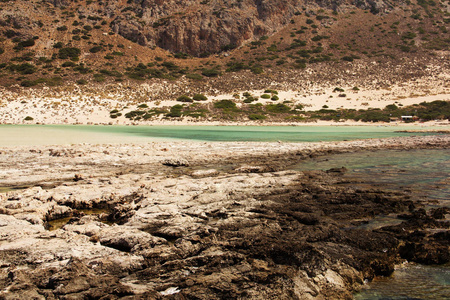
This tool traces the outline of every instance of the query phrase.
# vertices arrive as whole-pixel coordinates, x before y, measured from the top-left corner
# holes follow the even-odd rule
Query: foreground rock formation
[[[425,212],[410,195],[398,192],[389,192],[361,185],[359,181],[345,176],[346,168],[335,168],[328,171],[293,171],[288,167],[308,157],[330,153],[382,148],[449,148],[450,135],[317,144],[224,143],[155,143],[144,145],[11,148],[1,150],[1,181],[3,186],[26,185],[30,188],[0,194],[0,297],[7,299],[86,299],[106,297],[110,299],[228,299],[239,298],[300,299],[351,298],[351,292],[376,275],[388,275],[402,258],[425,263],[443,263],[449,261],[447,208]],[[367,222],[377,214],[401,213],[404,223],[375,230],[361,229],[358,225]],[[431,233],[427,228],[440,229]]]

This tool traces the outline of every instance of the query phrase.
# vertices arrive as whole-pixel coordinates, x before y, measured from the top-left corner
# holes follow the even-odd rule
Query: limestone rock
[[[163,165],[176,167],[185,166],[189,166],[189,162],[186,159],[182,158],[170,158],[166,159],[161,162]]]

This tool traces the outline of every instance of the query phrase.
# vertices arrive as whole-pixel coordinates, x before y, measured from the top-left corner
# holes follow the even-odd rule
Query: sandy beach
[[[127,89],[125,84],[106,87],[99,90],[74,85],[58,89],[44,89],[12,91],[4,89],[0,90],[0,124],[104,124],[125,125],[135,124],[158,125],[187,125],[191,124],[200,125],[234,125],[239,124],[260,125],[261,121],[249,121],[242,122],[209,120],[200,120],[190,117],[186,117],[174,119],[163,119],[163,115],[148,120],[132,121],[123,116],[128,112],[138,109],[138,105],[147,105],[149,109],[156,108],[167,109],[177,104],[184,104],[175,100],[181,91],[159,95],[158,90],[163,89],[175,89],[174,83],[144,84]],[[413,81],[399,84],[394,84],[389,88],[339,86],[340,91],[336,91],[336,86],[329,85],[309,85],[304,88],[296,90],[277,90],[279,99],[275,101],[269,99],[259,98],[256,103],[266,104],[287,103],[293,107],[297,105],[302,105],[305,111],[315,111],[327,107],[334,110],[343,108],[352,109],[384,108],[388,105],[406,106],[438,100],[450,101],[450,88],[447,77],[443,74],[440,79],[435,77],[417,79]],[[208,100],[196,103],[205,104],[226,99],[232,99],[236,102],[238,107],[243,105],[243,93],[247,92],[253,96],[259,97],[264,94],[264,90],[250,90],[237,90],[230,93],[204,93]],[[113,109],[121,112],[122,116],[112,119],[109,114]],[[341,124],[333,121],[319,121],[319,125],[332,124]],[[293,122],[282,122],[275,124],[288,125]],[[351,121],[341,122],[347,125],[355,123]],[[294,122],[300,125],[308,125],[308,123]],[[188,87],[185,93],[191,96]],[[30,116],[32,120],[24,120]]]

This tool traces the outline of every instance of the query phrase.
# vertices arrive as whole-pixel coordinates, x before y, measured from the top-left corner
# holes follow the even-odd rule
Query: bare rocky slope
[[[7,86],[63,85],[69,81],[78,83],[133,80],[139,82],[155,79],[175,80],[184,77],[195,83],[230,72],[237,72],[264,77],[273,71],[275,80],[287,70],[303,75],[312,66],[330,66],[334,69],[346,68],[358,59],[369,67],[376,62],[401,65],[420,62],[427,65],[429,60],[448,61],[449,37],[449,7],[447,3],[432,0],[404,1],[318,1],[285,0],[265,1],[260,0],[224,1],[191,0],[187,1],[36,1],[0,1],[0,66],[1,84]],[[423,66],[417,66],[416,71],[420,72]]]
[[[336,11],[344,11],[351,8],[359,8],[375,14],[388,12],[405,4],[405,1],[348,1],[344,0],[328,1],[280,0],[242,0],[238,1],[218,0],[211,1],[207,0],[170,1],[148,0],[121,1],[117,0],[101,2],[88,1],[83,5],[82,1],[56,0],[44,1],[60,9],[75,8],[79,18],[88,18],[93,21],[105,18],[112,21],[109,26],[112,31],[132,41],[144,46],[157,46],[175,53],[182,52],[197,55],[215,53],[240,46],[245,42],[257,40],[264,35],[272,35],[288,24],[293,17],[311,9],[321,8]],[[22,27],[35,27],[28,21],[34,21],[25,15],[21,16],[16,13],[17,17],[12,22]],[[19,3],[23,1],[8,1]]]
[[[173,52],[183,52],[195,55],[205,55],[235,48],[247,42],[257,40],[265,35],[271,35],[287,25],[291,18],[307,9],[307,7],[332,9],[338,11],[353,6],[369,10],[374,13],[385,12],[394,7],[387,1],[358,1],[354,3],[347,1],[323,1],[281,0],[268,1],[262,0],[222,1],[205,1],[201,0],[179,1],[171,1],[134,1],[126,8],[126,12],[115,17],[111,25],[114,31],[125,37],[142,45],[158,46]],[[113,11],[118,8],[117,1],[109,2],[106,9]],[[141,22],[135,20],[136,15]],[[400,4],[402,0],[395,3]]]

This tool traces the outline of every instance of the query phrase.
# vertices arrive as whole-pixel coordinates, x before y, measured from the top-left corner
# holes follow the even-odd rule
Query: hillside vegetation
[[[251,78],[266,78],[268,74],[281,81],[293,76],[285,73],[302,75],[310,68],[327,66],[336,70],[351,69],[354,63],[406,65],[410,62],[424,62],[414,66],[406,76],[422,71],[423,65],[432,60],[447,64],[450,41],[448,30],[450,19],[448,2],[431,0],[405,1],[358,1],[356,5],[346,1],[323,1],[309,2],[293,0],[259,1],[242,0],[232,1],[116,1],[71,1],[67,0],[13,1],[2,0],[0,4],[0,83],[5,86],[39,87],[64,85],[69,83],[101,85],[106,82],[133,82],[140,83],[155,80],[189,80],[194,86],[221,78],[232,78],[231,74],[242,73]]]

